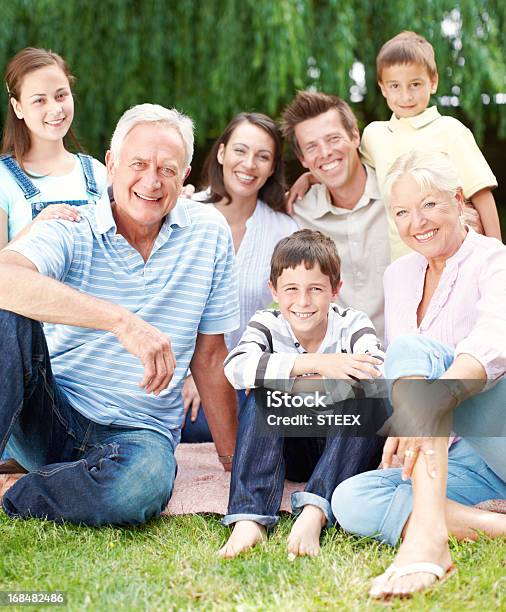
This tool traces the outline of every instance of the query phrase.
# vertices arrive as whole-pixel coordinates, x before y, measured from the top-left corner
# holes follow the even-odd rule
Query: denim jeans
[[[206,443],[213,442],[213,440],[207,420],[202,405],[201,405],[197,414],[197,418],[193,423],[191,420],[191,409],[189,409],[186,415],[183,427],[181,431],[181,443]]]
[[[332,509],[338,521],[345,530],[362,536],[370,536],[394,546],[398,541],[404,526],[412,510],[412,487],[410,481],[402,481],[400,468],[391,468],[361,474],[339,485],[332,497]],[[488,499],[506,498],[506,440],[504,436],[473,436],[460,440],[450,448],[448,462],[447,498],[466,505],[473,505]],[[434,340],[420,335],[406,335],[398,338],[388,347],[385,363],[386,378],[393,380],[407,376],[423,376],[428,379],[439,378],[453,362],[455,351]],[[504,426],[506,411],[500,387],[496,386],[465,401],[456,409],[453,422],[453,430],[460,435],[465,431],[473,430],[471,420],[478,422],[486,422],[490,419],[497,424],[497,430]]]
[[[213,440],[205,414],[205,410],[201,404],[196,419],[193,423],[191,420],[191,410],[188,410],[185,418],[184,425],[181,431],[181,443],[206,443],[213,442]],[[237,390],[238,408],[246,398],[244,390]]]
[[[173,447],[169,439],[151,430],[109,426],[98,424],[84,417],[69,404],[53,378],[47,346],[40,323],[0,309],[0,341],[3,349],[0,355],[0,456],[4,450],[30,472],[19,480],[4,495],[2,505],[8,516],[21,518],[36,517],[45,518],[58,522],[66,521],[97,526],[105,524],[133,525],[140,524],[161,513],[171,496],[176,469]]]
[[[257,408],[255,394],[251,393],[240,407],[238,436],[232,470],[228,513],[221,522],[226,526],[241,520],[251,520],[270,528],[278,522],[277,514],[281,503],[285,477],[296,482],[307,481],[304,491],[292,493],[291,503],[294,514],[298,514],[306,504],[310,504],[321,508],[327,520],[327,527],[335,522],[330,507],[330,498],[334,489],[341,481],[354,475],[377,466],[380,460],[383,440],[378,437],[285,438],[273,435],[259,436],[256,432],[255,422]]]

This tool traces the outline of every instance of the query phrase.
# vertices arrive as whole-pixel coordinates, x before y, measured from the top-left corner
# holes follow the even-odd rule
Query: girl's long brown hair
[[[31,147],[31,139],[30,132],[24,120],[17,117],[12,106],[10,97],[19,101],[23,79],[29,73],[44,67],[55,65],[61,69],[69,81],[71,87],[75,81],[66,63],[60,55],[49,50],[27,47],[16,54],[8,64],[5,75],[5,84],[9,97],[5,124],[3,132],[2,146],[1,153],[13,155],[19,165],[23,168],[23,159]],[[80,150],[81,148],[73,132],[69,129],[68,134],[76,148]]]

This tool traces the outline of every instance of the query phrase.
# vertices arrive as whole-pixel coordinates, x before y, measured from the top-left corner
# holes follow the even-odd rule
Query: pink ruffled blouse
[[[470,354],[482,364],[489,380],[495,380],[506,373],[506,248],[499,240],[479,235],[469,228],[468,234],[458,251],[448,259],[437,287],[421,324],[417,327],[417,309],[422,298],[426,271],[428,263],[425,257],[415,252],[398,259],[387,268],[384,275],[386,345],[401,334],[418,333],[428,336],[455,349],[456,356],[463,353]]]

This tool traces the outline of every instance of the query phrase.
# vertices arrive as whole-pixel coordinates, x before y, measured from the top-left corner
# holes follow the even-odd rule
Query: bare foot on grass
[[[305,506],[295,522],[288,537],[287,546],[289,560],[293,560],[297,556],[318,556],[320,549],[320,537],[321,531],[327,520],[323,512],[319,507],[309,504]]]
[[[246,551],[253,547],[258,543],[266,539],[266,528],[255,521],[247,520],[242,520],[235,523],[232,533],[224,546],[218,551],[218,555],[223,558],[230,559],[235,557],[241,553]]]

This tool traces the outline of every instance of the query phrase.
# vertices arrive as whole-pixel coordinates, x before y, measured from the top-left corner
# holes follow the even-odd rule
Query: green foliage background
[[[349,71],[354,60],[365,64],[367,92],[362,103],[352,104],[362,124],[389,114],[375,82],[375,57],[382,43],[403,29],[412,29],[426,36],[435,47],[440,75],[439,95],[452,95],[452,88],[460,86],[460,109],[444,108],[444,113],[457,113],[483,143],[485,128],[500,139],[506,136],[506,105],[495,105],[493,94],[506,91],[506,2],[501,0],[131,0],[0,0],[0,64],[4,67],[11,56],[25,46],[43,46],[63,54],[77,78],[75,128],[86,149],[102,159],[114,125],[121,113],[132,104],[149,101],[177,107],[195,118],[199,145],[216,136],[236,112],[255,109],[277,116],[297,89],[312,87],[349,98],[350,86],[354,84]],[[462,46],[444,34],[440,23],[457,9],[461,25],[460,38]],[[0,111],[3,120],[7,92],[2,87]],[[488,106],[481,104],[482,92],[493,98]]]

